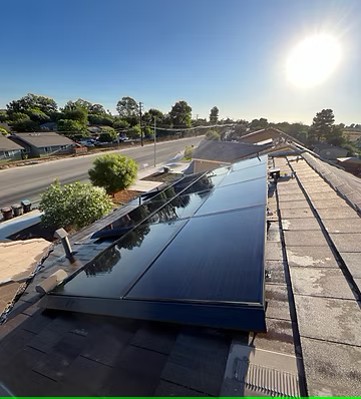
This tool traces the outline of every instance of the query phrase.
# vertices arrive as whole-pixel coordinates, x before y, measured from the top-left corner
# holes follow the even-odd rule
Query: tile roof
[[[44,312],[31,305],[37,298],[30,286],[6,324],[0,327],[0,372],[7,388],[15,395],[180,395],[184,396],[253,395],[359,395],[361,391],[361,377],[359,364],[361,356],[360,327],[360,288],[361,278],[359,240],[358,232],[360,219],[355,210],[327,183],[328,173],[321,174],[312,169],[306,153],[299,162],[277,157],[274,166],[279,167],[283,176],[278,182],[276,191],[271,191],[267,204],[272,213],[265,256],[268,275],[266,279],[267,321],[268,333],[255,334],[229,330],[222,330],[94,316],[69,312]],[[106,247],[105,243],[98,245],[78,236],[78,263],[86,262]],[[59,253],[51,255],[49,270],[45,269],[43,277],[60,267],[76,270],[77,266],[59,257]],[[341,218],[337,214],[347,215],[347,223]],[[290,178],[291,171],[296,172],[296,178]],[[116,219],[116,214],[107,217]],[[294,201],[300,201],[295,208]]]
[[[329,185],[322,185],[329,191],[333,191],[340,194],[342,198],[346,199],[349,204],[361,214],[361,179],[335,166],[321,160],[307,152],[302,155],[307,162]]]
[[[285,164],[277,160],[283,170],[296,172],[297,181],[280,182],[278,190],[280,208],[284,233],[286,254],[292,277],[292,285],[295,301],[307,387],[309,395],[359,395],[361,391],[360,375],[357,365],[361,342],[359,332],[361,326],[360,295],[357,279],[359,269],[350,254],[361,257],[361,251],[358,244],[360,236],[345,233],[359,228],[360,219],[354,209],[331,188],[327,181],[334,178],[332,167],[309,154],[303,154],[305,160]],[[300,205],[298,213],[285,213],[288,204],[293,202],[290,192],[294,196],[302,194],[308,203]],[[349,219],[348,226],[343,222],[346,215]],[[350,174],[351,181],[357,183]],[[312,169],[308,162],[317,169]]]

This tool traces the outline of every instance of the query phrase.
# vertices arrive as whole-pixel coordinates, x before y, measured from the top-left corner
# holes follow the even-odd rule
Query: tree
[[[96,104],[91,104],[88,110],[90,114],[97,114],[101,115],[106,114],[106,112],[103,105],[95,103]]]
[[[89,114],[88,115],[88,120],[90,124],[95,125],[100,125],[113,126],[114,122],[113,117],[107,114],[99,114],[91,113]]]
[[[144,113],[142,117],[142,121],[147,125],[151,125],[152,126],[154,125],[154,121],[156,121],[157,125],[162,126],[163,124],[164,119],[164,115],[160,110],[154,109],[149,109],[148,111]]]
[[[205,136],[207,140],[211,140],[218,141],[220,140],[220,135],[217,131],[213,130],[209,130],[209,132],[208,130]]]
[[[43,123],[50,121],[51,117],[38,108],[34,107],[36,108],[32,108],[27,111],[27,115],[31,118],[30,119],[36,122]]]
[[[55,101],[49,97],[37,95],[30,93],[25,96],[19,99],[20,100],[15,100],[7,104],[7,113],[11,118],[13,113],[18,112],[28,114],[29,111],[33,109],[37,109],[49,116],[53,113],[57,111],[57,105]]]
[[[57,180],[44,193],[41,198],[40,207],[44,212],[42,219],[43,225],[57,228],[62,227],[79,229],[92,223],[108,213],[112,208],[112,203],[103,188],[95,187],[88,183],[82,183],[78,182],[64,185],[63,186]]]
[[[31,120],[29,116],[25,114],[17,113],[16,114],[17,116],[15,121],[12,121],[11,124],[12,128],[17,132],[35,132],[40,130],[40,126],[38,122]],[[19,116],[22,115],[22,117]]]
[[[117,132],[112,128],[111,127],[103,126],[102,129],[101,133],[99,137],[99,141],[102,142],[112,142],[116,140],[118,136]]]
[[[86,109],[85,108],[77,107],[79,108],[69,109],[71,108],[65,109],[63,110],[64,118],[64,119],[68,119],[73,120],[80,122],[83,126],[87,126],[87,121],[88,113]]]
[[[87,130],[85,125],[84,124],[77,120],[69,119],[62,119],[58,121],[57,126],[58,131],[79,133],[83,135],[87,135]]]
[[[128,129],[127,134],[128,137],[132,139],[136,139],[140,138],[141,134],[141,130],[139,125],[136,125]]]
[[[129,123],[125,120],[119,117],[117,117],[114,119],[113,126],[114,128],[120,131],[122,131],[126,130],[130,127]]]
[[[219,109],[215,106],[210,110],[210,113],[209,120],[211,124],[217,124],[218,122],[219,113]]]
[[[250,129],[251,131],[255,131],[267,128],[268,126],[268,120],[265,118],[261,118],[259,119],[255,119],[251,121],[250,125]]]
[[[7,122],[8,120],[8,115],[6,111],[0,110],[0,123],[3,122]]]
[[[103,156],[96,158],[93,164],[93,168],[88,171],[92,183],[97,186],[104,187],[108,194],[113,194],[117,191],[128,188],[136,179],[138,168],[138,164],[131,158],[117,154],[108,154]]]
[[[117,111],[119,114],[119,116],[126,119],[131,118],[138,117],[139,111],[139,107],[137,101],[130,97],[125,96],[120,100],[119,100],[116,106]]]
[[[338,125],[333,125],[330,132],[326,138],[327,143],[337,146],[342,146],[344,145],[346,141],[344,137],[343,136],[343,130],[342,126]]]
[[[334,120],[334,115],[332,109],[324,109],[317,113],[313,119],[313,123],[310,128],[309,132],[309,136],[311,141],[320,141],[327,140],[327,138],[331,133],[333,128]]]
[[[227,140],[231,141],[232,140],[242,140],[242,135],[243,135],[247,133],[248,125],[249,123],[245,120],[239,120],[234,126],[227,129],[222,136],[223,139],[223,137]]]
[[[175,104],[172,108],[169,114],[173,127],[178,128],[186,128],[191,126],[191,115],[192,109],[187,103],[187,102],[182,100],[175,103]]]
[[[80,108],[87,111],[88,112],[90,111],[93,105],[92,103],[86,100],[80,98],[75,101],[69,100],[65,105],[63,109],[63,112],[73,111],[78,109]]]
[[[192,125],[192,127],[205,126],[208,124],[207,120],[204,118],[199,118],[197,119],[193,119],[191,123]]]

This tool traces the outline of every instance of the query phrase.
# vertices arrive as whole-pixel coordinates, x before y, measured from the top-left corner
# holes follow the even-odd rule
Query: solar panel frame
[[[157,208],[156,200],[153,196],[145,205],[155,205],[155,211],[148,214],[143,222],[127,233],[111,247],[121,244],[129,234],[136,233],[136,229],[143,224],[148,223],[152,226],[157,215],[168,207],[172,207],[172,202],[177,204],[180,198],[186,198],[186,193],[204,195],[204,201],[199,201],[199,207],[196,206],[183,216],[177,216],[175,220],[182,221],[182,225],[166,243],[160,253],[154,255],[149,265],[142,270],[135,280],[129,282],[126,292],[120,293],[119,298],[105,298],[100,295],[95,297],[83,292],[83,296],[65,289],[67,283],[71,286],[71,281],[64,284],[43,299],[43,305],[48,308],[100,314],[112,316],[137,318],[208,326],[222,328],[234,328],[243,330],[266,331],[265,319],[264,276],[264,250],[266,230],[267,182],[267,155],[238,163],[220,170],[206,173],[189,179],[192,183],[178,186],[174,196],[166,200],[161,208]],[[253,236],[259,239],[257,265],[259,272],[259,279],[256,283],[258,291],[258,296],[247,299],[233,296],[223,298],[205,294],[178,298],[169,294],[156,297],[145,297],[134,295],[140,283],[144,283],[157,266],[157,262],[165,255],[187,230],[209,218],[227,218],[232,213],[231,220],[235,213],[251,212],[256,209],[260,219]],[[209,203],[223,202],[217,198],[217,192],[235,192],[242,187],[246,192],[248,187],[255,184],[259,186],[260,194],[256,203],[240,201],[238,208],[236,202],[230,208],[219,206],[215,210],[207,212],[200,211]],[[250,232],[248,227],[245,239]],[[250,173],[256,167],[256,173]]]

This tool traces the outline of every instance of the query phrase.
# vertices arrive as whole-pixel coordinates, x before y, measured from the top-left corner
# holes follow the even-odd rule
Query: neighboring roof
[[[270,156],[275,157],[285,156],[292,155],[298,155],[300,154],[304,151],[301,149],[296,145],[292,142],[279,142],[281,143],[277,143],[270,148],[263,151],[261,154],[266,153]]]
[[[255,131],[248,133],[247,134],[240,137],[241,140],[245,142],[253,143],[257,143],[262,142],[269,139],[277,139],[282,138],[298,144],[302,144],[302,143],[298,141],[298,140],[279,129],[271,127],[267,127],[269,128],[266,128]]]
[[[94,133],[100,133],[102,129],[101,128],[101,127],[97,125],[92,125],[94,126],[88,126],[87,129],[89,132]]]
[[[25,149],[19,145],[8,138],[4,136],[0,133],[0,151],[22,150]]]
[[[247,143],[233,142],[224,141],[208,140],[204,139],[195,150],[192,156],[193,159],[198,160],[218,161],[219,162],[232,163],[237,161],[243,158],[249,157],[256,154],[269,147],[269,145],[261,146]]]
[[[55,122],[47,122],[40,125],[41,130],[42,129],[47,130],[56,130],[57,126],[57,123]]]
[[[318,150],[318,151],[327,150],[335,150],[348,153],[347,152],[349,151],[341,147],[337,146],[335,146],[331,144],[321,142],[316,144],[313,147],[315,151]]]
[[[75,145],[75,143],[70,139],[62,135],[55,132],[32,132],[30,133],[15,133],[14,136],[15,140],[17,138],[25,143],[38,148],[45,147],[57,146],[70,145]]]
[[[342,163],[349,163],[347,162],[354,163],[361,163],[361,158],[357,157],[340,157],[336,159],[338,160],[337,161],[341,162]]]
[[[21,285],[33,275],[37,267],[48,254],[52,245],[47,241],[43,239],[31,239],[24,241],[20,241],[0,242],[0,320],[3,313],[12,302]]]

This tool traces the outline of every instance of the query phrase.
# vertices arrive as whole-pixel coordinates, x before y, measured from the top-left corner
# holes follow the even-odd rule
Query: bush
[[[102,142],[112,142],[116,140],[118,135],[117,136],[117,132],[112,128],[107,126],[103,127],[102,126],[102,131],[99,137],[99,141]]]
[[[7,136],[9,133],[5,128],[0,126],[0,135],[2,135]]]
[[[117,191],[127,188],[135,181],[137,175],[138,167],[137,163],[131,158],[116,154],[108,154],[94,159],[93,168],[88,171],[92,183],[97,186],[104,187],[108,194],[113,194]]]
[[[209,130],[209,132],[208,130],[205,136],[207,140],[212,140],[219,141],[220,139],[220,135],[217,131],[213,130]]]
[[[113,119],[110,115],[102,114],[89,114],[88,116],[88,120],[91,125],[103,125],[112,126],[113,124]]]
[[[39,123],[32,120],[28,117],[26,118],[17,120],[17,121],[11,123],[13,129],[18,132],[32,132],[39,131],[40,127]]]
[[[70,132],[87,134],[87,129],[85,125],[79,121],[70,119],[60,119],[57,123],[57,127],[58,131],[66,132]]]
[[[131,139],[136,139],[140,138],[141,134],[141,130],[139,125],[136,125],[127,130],[127,136]]]
[[[191,160],[192,158],[194,147],[193,145],[189,146],[186,146],[185,150],[184,151],[184,158],[187,160]]]
[[[78,182],[64,185],[63,186],[56,180],[45,192],[41,197],[40,208],[45,212],[41,219],[45,226],[53,227],[57,228],[61,227],[78,229],[88,225],[99,219],[106,214],[112,209],[112,203],[103,188],[95,187],[88,183],[82,183]]]

